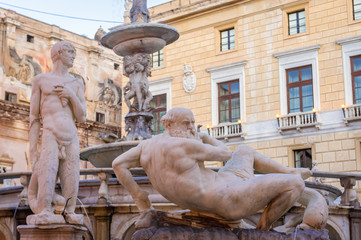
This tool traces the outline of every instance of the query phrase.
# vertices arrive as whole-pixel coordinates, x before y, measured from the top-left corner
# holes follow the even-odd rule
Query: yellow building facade
[[[200,1],[186,0],[175,0],[149,9],[151,14],[152,22],[164,23],[173,26],[179,31],[180,37],[175,43],[167,46],[160,52],[153,54],[153,68],[150,80],[150,89],[155,97],[152,105],[163,111],[176,107],[186,107],[194,112],[196,123],[203,126],[199,129],[225,141],[231,150],[242,144],[246,144],[285,165],[293,167],[303,166],[324,171],[350,172],[359,173],[361,169],[361,118],[359,94],[361,55],[361,3],[356,0],[284,0],[279,1],[259,0],[204,0]],[[321,180],[339,185],[338,181],[326,180]],[[158,119],[163,114],[158,112]],[[123,115],[128,111],[123,109]]]

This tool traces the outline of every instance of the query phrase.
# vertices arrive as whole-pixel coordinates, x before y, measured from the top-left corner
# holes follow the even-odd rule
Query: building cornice
[[[318,45],[314,45],[302,48],[295,49],[278,53],[273,54],[273,57],[278,58],[288,57],[296,54],[300,54],[304,53],[317,51],[320,47],[320,44],[316,44]]]
[[[213,72],[225,70],[230,68],[241,67],[245,66],[247,62],[246,60],[242,61],[241,61],[228,64],[218,66],[209,68],[206,69],[207,72]]]
[[[342,46],[343,45],[351,44],[354,43],[361,42],[361,35],[352,37],[348,38],[342,39],[336,41],[336,44],[338,44]]]

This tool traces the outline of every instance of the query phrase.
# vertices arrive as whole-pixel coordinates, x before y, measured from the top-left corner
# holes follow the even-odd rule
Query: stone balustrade
[[[341,206],[349,206],[360,207],[360,203],[357,197],[356,190],[352,188],[356,185],[356,181],[361,181],[361,174],[351,173],[332,172],[316,171],[312,171],[312,177],[333,178],[338,178],[342,187],[344,187],[343,193],[341,197]],[[112,168],[91,168],[89,169],[81,169],[80,172],[81,175],[96,175],[100,183],[98,191],[98,204],[107,204],[111,203],[109,196],[108,184],[111,177],[115,175]],[[23,186],[23,190],[20,194],[20,206],[28,206],[27,196],[28,198],[28,186],[32,171],[25,171],[23,172],[16,172],[0,173],[0,184],[6,179],[16,179],[20,178],[20,182]],[[142,178],[146,177],[145,171],[141,168],[132,168],[131,171],[134,177],[137,178],[141,177]],[[209,168],[217,172],[219,168]]]
[[[227,138],[232,137],[243,137],[244,134],[242,130],[242,124],[237,122],[238,123],[223,123],[216,126],[211,127],[207,128],[209,135],[218,139],[223,138],[227,140]]]
[[[356,105],[346,106],[348,107],[344,106],[342,108],[344,116],[344,121],[348,126],[349,121],[361,120],[361,104],[354,104]]]
[[[278,128],[280,133],[285,130],[290,130],[295,129],[299,131],[301,128],[308,127],[314,127],[319,128],[320,122],[318,121],[317,112],[313,111],[309,112],[302,112],[289,114],[285,116],[281,116],[277,117],[277,121],[279,128]]]

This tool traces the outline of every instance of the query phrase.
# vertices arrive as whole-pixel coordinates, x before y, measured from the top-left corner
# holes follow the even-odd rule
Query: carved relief
[[[191,65],[185,63],[184,66],[183,71],[184,75],[183,80],[183,85],[184,89],[187,93],[191,93],[195,90],[196,86],[196,77],[194,73],[193,74]]]
[[[114,84],[114,81],[108,78],[104,80],[104,83],[99,83],[99,87],[101,88],[99,95],[99,101],[102,101],[105,105],[112,106],[120,105],[121,103],[121,88]]]
[[[32,82],[33,77],[41,73],[41,68],[39,64],[33,61],[33,57],[25,54],[20,58],[18,54],[17,53],[15,48],[9,47],[9,50],[10,60],[8,63],[7,70],[7,75],[14,77],[19,80],[23,83],[29,85],[31,85],[31,80]]]

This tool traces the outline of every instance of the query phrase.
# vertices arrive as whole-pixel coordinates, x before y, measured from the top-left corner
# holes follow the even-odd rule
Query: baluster
[[[24,187],[21,193],[20,194],[20,199],[19,206],[22,207],[28,206],[28,191],[29,177],[26,175],[21,175],[20,178],[20,182]]]
[[[341,205],[345,206],[349,206],[360,207],[360,203],[357,197],[356,189],[355,191],[353,188],[356,184],[356,178],[354,177],[345,177],[340,179],[341,186],[345,188],[345,189],[341,197]]]
[[[100,185],[98,193],[99,195],[98,200],[98,204],[105,204],[109,203],[109,199],[108,182],[108,175],[104,172],[99,172],[98,175],[98,177],[100,181]]]

